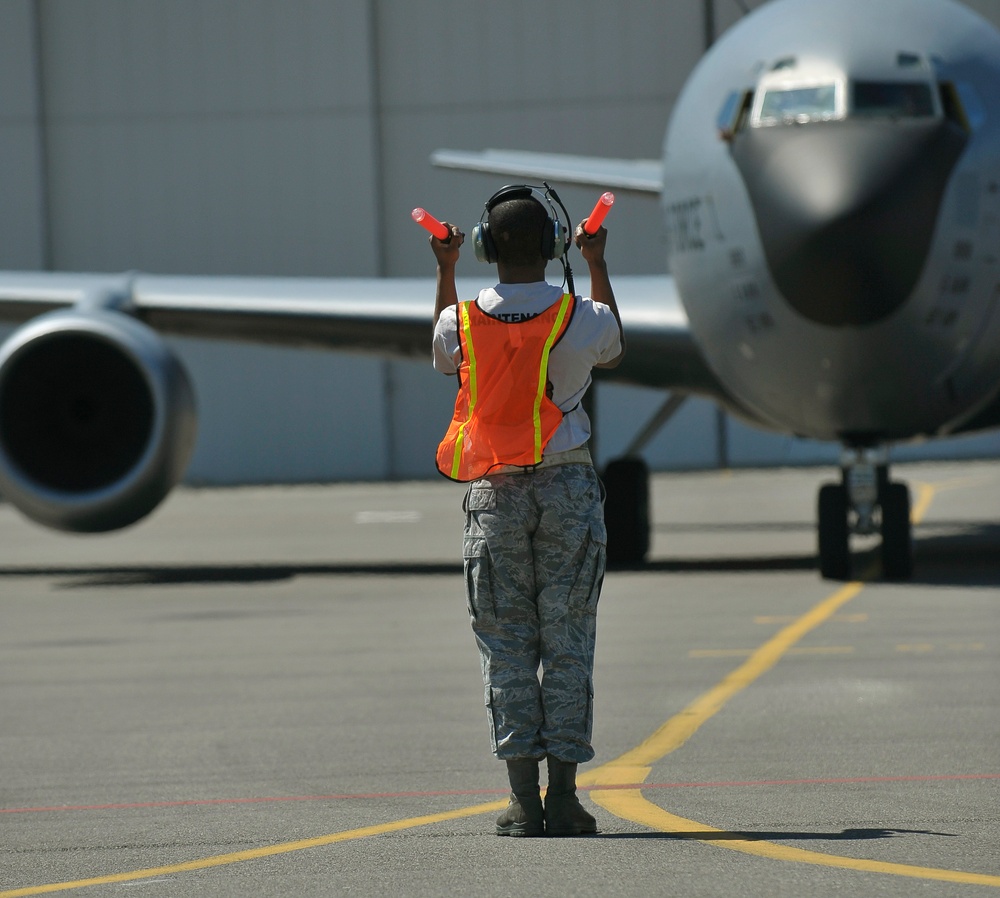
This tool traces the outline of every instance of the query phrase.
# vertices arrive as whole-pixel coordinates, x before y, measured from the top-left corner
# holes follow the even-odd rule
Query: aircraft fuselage
[[[987,22],[950,0],[888,0],[874,7],[863,1],[776,0],[728,32],[700,63],[678,102],[665,141],[663,206],[667,225],[670,263],[694,333],[710,367],[752,421],[789,433],[858,446],[957,432],[1000,391],[1000,35]]]

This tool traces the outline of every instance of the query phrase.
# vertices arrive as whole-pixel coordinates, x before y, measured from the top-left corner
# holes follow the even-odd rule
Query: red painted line
[[[905,776],[800,779],[753,781],[734,781],[671,783],[648,783],[616,785],[580,786],[580,790],[674,789],[679,788],[727,788],[769,786],[885,783],[900,782],[926,782],[1000,779],[1000,773],[985,773],[985,774]]]
[[[454,790],[386,793],[362,793],[297,796],[215,799],[105,804],[96,805],[62,806],[0,809],[0,814],[31,813],[75,811],[116,810],[245,804],[266,803],[307,802],[353,800],[375,800],[379,799],[490,795],[501,795],[509,793],[509,789],[494,789],[490,790]]]
[[[508,789],[481,789],[477,790],[447,790],[380,793],[352,793],[323,795],[214,799],[65,806],[10,808],[0,808],[0,814],[12,814],[143,809],[200,806],[217,806],[270,803],[307,802],[462,796],[480,796],[507,795]],[[593,786],[579,786],[580,791],[602,790],[720,788],[733,788],[802,785],[831,785],[877,783],[963,781],[1000,779],[1000,773],[974,774],[800,779],[748,781],[717,781],[674,783],[646,783]]]

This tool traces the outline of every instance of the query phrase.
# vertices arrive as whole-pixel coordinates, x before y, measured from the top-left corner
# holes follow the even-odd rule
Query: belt
[[[592,465],[593,463],[588,446],[545,455],[538,464],[525,466],[515,465],[501,465],[492,469],[487,476],[498,474],[528,474],[552,467],[570,464],[581,464]]]

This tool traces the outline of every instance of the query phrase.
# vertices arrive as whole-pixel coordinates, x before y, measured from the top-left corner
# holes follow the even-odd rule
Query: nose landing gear
[[[889,479],[887,453],[884,447],[860,448],[845,448],[841,461],[842,479],[840,483],[822,485],[818,499],[818,543],[820,572],[825,579],[848,580],[851,576],[850,536],[881,533],[881,556],[883,577],[888,580],[908,580],[912,575],[912,537],[909,490],[905,483],[893,482]]]

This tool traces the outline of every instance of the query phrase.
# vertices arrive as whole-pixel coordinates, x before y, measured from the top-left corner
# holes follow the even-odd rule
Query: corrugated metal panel
[[[44,185],[49,185],[53,260],[56,267],[103,270],[144,269],[157,272],[351,276],[428,276],[434,268],[424,235],[409,222],[408,211],[419,204],[470,229],[497,182],[487,176],[431,170],[427,156],[439,146],[478,149],[490,146],[628,157],[657,157],[672,103],[705,44],[706,0],[671,3],[580,1],[569,7],[519,0],[478,4],[461,0],[334,2],[323,0],[173,0],[167,4],[129,0],[6,0],[0,8],[0,154],[5,173],[0,202],[17,213],[0,221],[0,266],[28,269],[45,263]],[[191,477],[219,482],[433,476],[430,455],[451,408],[453,382],[418,364],[182,341],[202,399],[203,425]],[[613,273],[663,273],[663,227],[656,199],[619,197],[612,217],[609,256]],[[716,463],[715,409],[695,400],[650,444],[647,456],[654,467],[694,467]],[[733,464],[763,464],[827,460],[829,447],[760,433],[730,421],[727,444]],[[598,401],[605,459],[660,399],[639,391],[602,385]],[[566,189],[561,192],[573,218],[584,216],[594,201],[593,191]],[[714,28],[720,34],[740,17],[740,4],[714,0]],[[495,275],[468,252],[458,273],[488,281]],[[42,60],[33,59],[35,7],[41,12]],[[1000,24],[993,0],[970,0],[969,5]],[[41,105],[33,87],[39,61],[46,85]],[[960,451],[991,451],[980,439]],[[41,106],[48,112],[43,129],[36,118]]]
[[[46,4],[43,25],[50,125],[55,266],[66,269],[101,270],[132,268],[181,273],[310,274],[372,275],[376,273],[376,210],[370,201],[376,177],[370,81],[367,76],[367,19],[361,6],[313,2],[181,2],[145,4],[89,1]]]
[[[0,182],[0,207],[6,212],[0,219],[0,267],[34,267],[44,265],[45,255],[44,209],[45,199],[42,160],[42,138],[39,119],[40,97],[37,89],[36,36],[30,0],[11,0],[0,5],[0,142],[0,166],[4,174]]]

